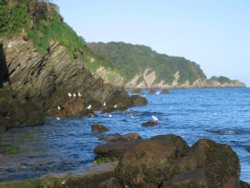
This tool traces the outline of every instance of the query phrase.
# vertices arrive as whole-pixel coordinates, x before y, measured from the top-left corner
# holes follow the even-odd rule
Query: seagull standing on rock
[[[114,105],[114,108],[117,108],[117,105]]]
[[[152,116],[153,122],[158,123],[159,119],[155,116],[154,115]]]
[[[72,95],[69,91],[68,95],[71,99]]]
[[[76,96],[76,94],[74,92],[73,95],[74,99]]]
[[[57,108],[58,112],[59,111],[62,109],[60,105],[58,105]]]
[[[103,106],[106,106],[106,102],[105,103],[104,101]]]
[[[87,108],[89,111],[92,107],[92,106],[91,103]]]
[[[78,97],[81,97],[82,96],[80,92],[78,92]]]

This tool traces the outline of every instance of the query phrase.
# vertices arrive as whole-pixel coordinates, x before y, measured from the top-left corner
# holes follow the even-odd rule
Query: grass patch
[[[7,155],[12,154],[16,154],[20,152],[19,148],[15,146],[12,146],[4,148],[3,153],[5,154],[9,154]]]

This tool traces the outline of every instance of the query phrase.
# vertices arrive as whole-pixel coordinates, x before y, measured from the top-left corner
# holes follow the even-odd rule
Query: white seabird
[[[104,101],[103,106],[106,106],[106,102],[105,103]]]
[[[114,108],[117,108],[117,105],[114,105]]]
[[[73,97],[76,97],[76,93],[73,93]]]
[[[86,108],[90,110],[92,107],[91,103],[90,105]]]
[[[158,122],[160,120],[155,116],[154,115],[152,116],[153,122]]]
[[[62,119],[59,117],[56,118],[58,121]]]
[[[61,106],[59,104],[57,107],[58,112],[59,111],[61,110]]]
[[[82,96],[80,92],[78,92],[78,97],[81,97]]]
[[[68,95],[71,99],[72,95],[69,91]]]

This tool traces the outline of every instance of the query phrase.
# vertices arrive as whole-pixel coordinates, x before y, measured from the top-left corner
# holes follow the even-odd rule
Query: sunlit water
[[[98,141],[98,137],[106,134],[115,133],[123,134],[132,132],[139,133],[143,138],[147,138],[161,134],[175,134],[184,138],[190,146],[199,139],[204,138],[208,138],[220,143],[229,144],[237,153],[240,159],[241,169],[241,179],[250,182],[250,150],[250,120],[250,89],[207,89],[177,90],[170,90],[170,94],[166,95],[145,95],[149,101],[148,105],[141,107],[130,108],[127,112],[112,113],[112,118],[107,114],[99,114],[94,118],[65,119],[59,120],[52,118],[48,118],[46,125],[42,126],[29,127],[20,129],[14,129],[4,134],[0,135],[0,148],[15,146],[20,149],[18,154],[1,154],[0,155],[0,181],[16,180],[37,177],[41,176],[48,173],[59,173],[82,168],[87,166],[91,166],[94,159],[93,149],[97,145],[104,142]],[[111,130],[98,136],[91,133],[91,125],[97,123],[101,123]],[[142,127],[141,124],[146,121],[150,120],[152,115],[156,115],[159,119],[159,125],[155,127]]]

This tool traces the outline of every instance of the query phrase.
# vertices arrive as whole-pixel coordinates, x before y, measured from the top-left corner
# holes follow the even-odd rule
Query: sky
[[[200,65],[207,77],[224,75],[232,79],[237,79],[245,83],[250,87],[250,0],[70,0],[53,0],[53,2],[59,5],[61,14],[64,18],[64,21],[68,24],[81,36],[88,42],[101,42],[120,41],[135,44],[142,44],[150,47],[157,52],[175,56],[180,56],[195,62]]]

